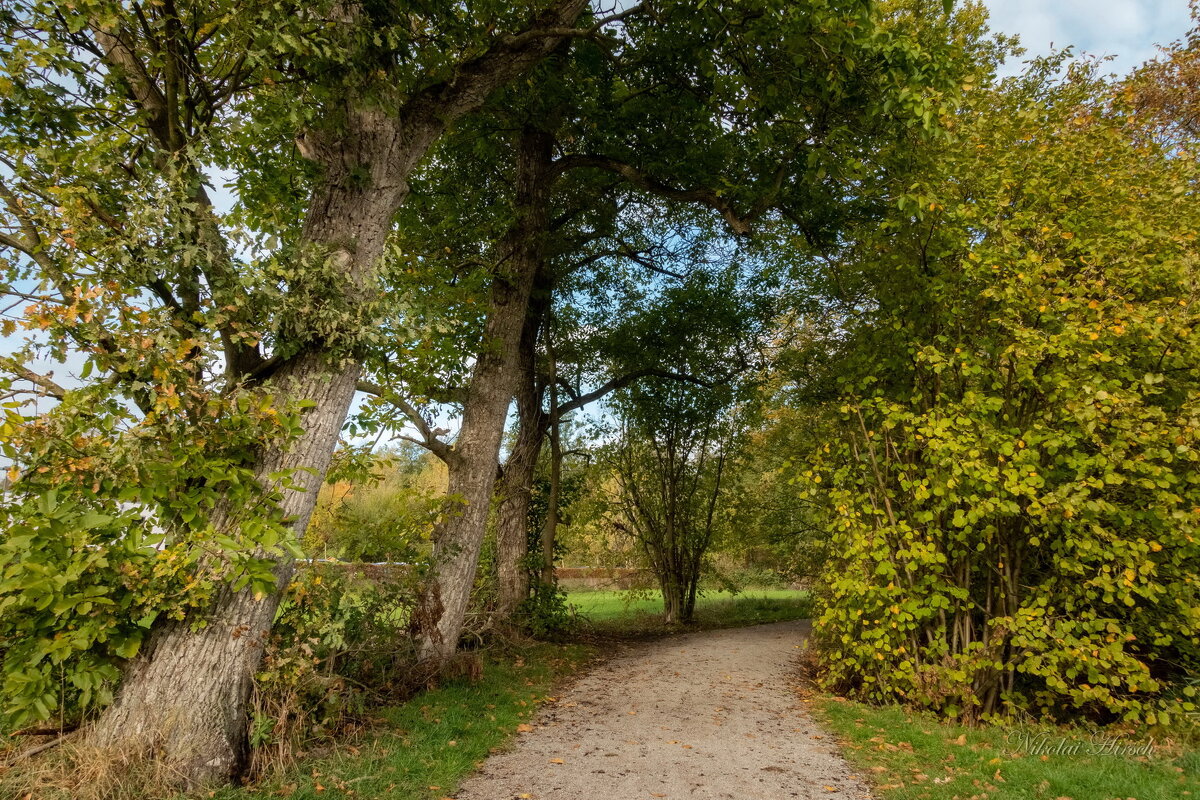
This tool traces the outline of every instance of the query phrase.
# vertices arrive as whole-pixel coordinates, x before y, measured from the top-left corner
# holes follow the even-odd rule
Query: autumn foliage
[[[826,683],[872,701],[901,700],[969,719],[1019,712],[1162,723],[1195,707],[1180,681],[1200,664],[1197,524],[1200,520],[1200,406],[1196,248],[1200,208],[1188,199],[1197,186],[1197,164],[1130,132],[1130,113],[1089,68],[1042,63],[1023,78],[971,94],[948,145],[896,203],[896,214],[854,248],[843,267],[871,293],[861,312],[848,319],[839,399],[828,408],[835,439],[814,451],[800,479],[808,496],[825,500],[834,538],[818,632],[825,651]]]

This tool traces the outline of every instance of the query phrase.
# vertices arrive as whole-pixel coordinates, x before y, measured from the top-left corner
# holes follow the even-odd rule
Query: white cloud
[[[1157,44],[1167,44],[1183,35],[1191,26],[1186,0],[1028,0],[985,0],[995,30],[1019,35],[1028,57],[1049,53],[1051,49],[1070,46],[1093,55],[1115,56],[1109,67],[1113,72],[1124,73],[1156,54]],[[1017,65],[1009,64],[1006,72],[1015,72]]]

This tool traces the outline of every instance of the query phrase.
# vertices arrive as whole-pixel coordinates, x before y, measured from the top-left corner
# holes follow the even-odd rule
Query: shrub
[[[251,704],[252,771],[257,775],[292,762],[296,754],[316,743],[353,730],[369,717],[371,708],[408,697],[422,682],[414,675],[415,645],[408,635],[408,624],[416,597],[417,573],[410,569],[370,570],[351,565],[318,565],[301,568],[283,600],[256,682]]]
[[[857,278],[875,287],[873,300],[847,325],[842,399],[832,441],[817,450],[801,479],[809,496],[827,501],[835,537],[818,633],[824,648],[827,684],[869,700],[903,700],[968,719],[1014,711],[1156,724],[1194,708],[1192,686],[1176,695],[1169,688],[1200,665],[1199,539],[1200,503],[1200,354],[1193,332],[1200,323],[1195,247],[1200,231],[1200,207],[1189,199],[1199,178],[1196,159],[1178,157],[1128,135],[1128,120],[1105,88],[1080,68],[1058,84],[1040,67],[1027,78],[976,96],[954,143],[937,154],[935,169],[899,199],[898,213],[856,255]]]

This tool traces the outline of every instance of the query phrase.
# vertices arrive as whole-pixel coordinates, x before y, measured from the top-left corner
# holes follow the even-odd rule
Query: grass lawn
[[[806,618],[810,615],[811,605],[809,594],[804,591],[780,589],[746,590],[736,595],[726,592],[708,592],[697,598],[695,626],[703,628],[731,627]],[[568,592],[567,601],[579,616],[603,632],[614,633],[653,633],[664,628],[661,621],[662,605],[661,593],[657,591],[581,591]]]
[[[933,716],[892,707],[880,708],[825,697],[813,704],[819,720],[842,741],[844,754],[856,768],[870,779],[880,800],[1112,800],[1183,800],[1200,797],[1200,753],[1158,742],[1150,756],[1096,752],[1100,747],[1079,730],[1029,726],[968,728],[944,723]],[[1115,740],[1120,746],[1143,747],[1148,740],[1134,736]],[[1114,737],[1114,733],[1100,733],[1100,737]]]
[[[283,774],[249,789],[226,789],[209,796],[223,800],[263,800],[288,796],[294,800],[326,800],[343,797],[431,800],[453,795],[458,785],[494,749],[504,744],[549,698],[555,684],[582,666],[595,652],[582,645],[541,645],[525,648],[513,655],[488,658],[479,682],[458,681],[424,693],[405,705],[378,711],[379,724],[358,741],[346,743]]]

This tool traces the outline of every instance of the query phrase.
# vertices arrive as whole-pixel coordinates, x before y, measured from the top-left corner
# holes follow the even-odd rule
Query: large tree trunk
[[[419,634],[421,659],[436,666],[448,660],[456,651],[472,589],[492,498],[506,417],[516,386],[517,353],[530,302],[532,285],[542,258],[552,180],[552,135],[528,126],[523,130],[519,146],[515,198],[515,221],[499,250],[506,255],[493,282],[483,347],[476,360],[464,406],[461,430],[449,461],[449,494],[461,506],[435,528],[431,572],[424,586],[414,620]]]
[[[497,489],[499,500],[497,537],[497,598],[495,612],[498,620],[510,622],[521,603],[529,597],[528,540],[528,518],[534,474],[547,428],[548,418],[541,405],[543,388],[537,377],[536,362],[537,340],[550,299],[549,287],[539,280],[534,288],[520,344],[518,387],[516,393],[517,417],[517,435]]]
[[[282,558],[274,567],[280,592],[256,597],[252,591],[223,589],[202,619],[191,618],[154,629],[146,647],[125,673],[118,696],[91,731],[90,742],[101,747],[152,751],[182,784],[189,786],[226,782],[240,774],[247,748],[246,702],[281,595],[294,570],[291,558]],[[280,405],[307,399],[315,404],[303,414],[303,433],[285,449],[266,445],[253,468],[260,483],[269,484],[271,473],[290,469],[297,488],[283,490],[279,508],[299,535],[306,527],[355,391],[360,366],[349,358],[308,342],[271,377],[271,390]],[[324,188],[315,199],[303,232],[308,246],[322,250],[345,278],[339,289],[350,305],[367,299],[389,233],[391,218],[407,190],[403,178],[382,167],[370,188],[355,189],[334,169],[329,170]],[[394,155],[403,140],[394,122],[371,113],[355,117],[357,137],[341,145],[348,164],[357,163],[366,152]],[[236,538],[243,519],[242,509],[226,508],[213,515],[212,526]]]
[[[144,652],[138,656],[125,675],[116,702],[101,718],[90,737],[93,744],[156,752],[170,773],[180,776],[188,786],[229,781],[241,771],[247,748],[246,703],[280,597],[280,592],[257,598],[248,589],[237,593],[225,587],[207,615],[204,627],[194,630],[194,618],[155,629]],[[309,485],[306,492],[287,491],[282,502],[282,512],[295,519],[296,530],[304,530],[354,391],[358,368],[351,363],[333,371],[315,355],[302,359],[292,371],[290,396],[311,398],[319,404],[306,415],[304,438],[285,454],[275,451],[264,458],[258,471],[261,479],[277,469],[303,466],[316,471],[296,473],[295,480]],[[294,566],[289,559],[280,561],[274,569],[280,587],[288,585]],[[235,532],[241,520],[236,510],[213,522],[220,530]]]
[[[522,421],[513,450],[505,465],[503,478],[496,492],[500,500],[497,530],[497,596],[495,612],[497,619],[506,622],[511,621],[521,604],[529,597],[528,540],[528,517],[534,475],[544,430],[534,432],[535,425],[527,425]]]

